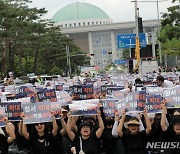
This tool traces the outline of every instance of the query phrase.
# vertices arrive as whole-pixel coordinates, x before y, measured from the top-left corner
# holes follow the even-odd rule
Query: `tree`
[[[162,42],[162,48],[165,53],[173,55],[180,55],[180,10],[179,5],[175,5],[168,8],[168,13],[164,13],[162,16],[163,20],[162,19],[161,26],[162,26],[159,40]],[[172,2],[174,3],[179,0],[173,0]]]
[[[70,54],[74,54],[85,53],[82,51],[80,51],[78,47],[74,44],[72,40],[61,34],[60,26],[55,26],[50,20],[46,20],[41,18],[47,12],[44,8],[40,9],[34,8],[29,8],[27,4],[31,2],[30,0],[0,0],[0,37],[0,51],[1,77],[5,77],[8,71],[13,71],[17,74],[21,75],[25,75],[28,73],[34,72],[39,74],[44,73],[57,73],[59,70],[59,73],[63,72],[66,68],[66,50],[65,48],[68,43],[70,47]],[[85,62],[85,56],[83,57],[79,57],[72,61],[73,68],[79,65],[83,65]]]

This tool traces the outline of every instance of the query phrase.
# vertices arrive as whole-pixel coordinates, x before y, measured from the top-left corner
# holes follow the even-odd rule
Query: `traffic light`
[[[138,17],[138,27],[139,33],[143,33],[143,29],[142,18],[140,17]]]

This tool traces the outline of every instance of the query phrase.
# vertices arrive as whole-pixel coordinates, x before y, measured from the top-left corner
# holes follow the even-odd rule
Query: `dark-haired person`
[[[72,142],[72,145],[75,147],[76,153],[80,154],[78,153],[84,154],[82,153],[89,154],[97,154],[99,153],[100,145],[100,138],[102,134],[104,129],[104,125],[99,111],[97,111],[97,117],[99,125],[99,127],[97,131],[96,132],[92,132],[92,125],[88,122],[82,122],[79,127],[79,134],[75,134],[71,129],[72,125],[71,126],[72,118],[72,117],[69,112],[68,114],[67,131],[69,137]]]
[[[119,136],[122,140],[124,147],[124,153],[127,154],[145,154],[146,152],[146,135],[148,135],[150,133],[151,129],[151,125],[149,120],[147,116],[147,110],[143,110],[145,111],[143,113],[146,124],[146,130],[144,130],[140,132],[138,131],[139,129],[140,123],[138,119],[133,117],[133,118],[129,120],[127,124],[129,132],[126,132],[128,133],[122,131],[124,122],[126,117],[126,114],[123,110],[122,117],[118,126],[117,131]]]
[[[180,143],[180,115],[174,115],[168,128],[165,123],[166,123],[166,119],[167,107],[165,106],[165,102],[163,103],[162,114],[161,120],[162,136],[162,141],[164,142],[175,143]],[[169,147],[169,148],[164,150],[164,154],[179,154],[180,152],[180,145],[178,144],[178,147]]]
[[[14,141],[16,137],[15,134],[15,129],[13,124],[9,122],[8,121],[6,116],[5,118],[5,122],[6,124],[5,129],[5,133],[2,129],[0,132],[1,132],[0,135],[0,154],[8,154],[8,148],[9,144],[13,142]],[[5,135],[6,134],[8,135]]]
[[[156,79],[156,83],[158,87],[167,88],[173,88],[174,86],[172,82],[167,80],[165,80],[163,76],[157,76]]]
[[[52,152],[52,148],[51,150],[53,139],[56,136],[58,127],[56,121],[55,117],[54,116],[54,112],[51,112],[52,119],[52,123],[53,127],[52,132],[50,132],[48,131],[45,123],[36,123],[34,127],[35,127],[35,131],[30,133],[27,130],[26,124],[23,124],[22,128],[22,132],[24,136],[30,143],[31,148],[32,152],[32,154],[51,154]],[[24,115],[22,115],[22,118],[24,118]]]

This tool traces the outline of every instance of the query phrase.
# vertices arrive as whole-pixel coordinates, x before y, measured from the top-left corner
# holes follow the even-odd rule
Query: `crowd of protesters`
[[[29,124],[23,124],[24,113],[21,114],[22,121],[9,122],[7,118],[5,120],[6,127],[0,127],[0,154],[73,154],[158,154],[162,153],[167,154],[180,154],[180,108],[167,109],[166,104],[166,100],[162,100],[162,113],[154,113],[148,114],[146,107],[142,113],[139,113],[138,116],[133,116],[127,115],[125,109],[121,112],[116,112],[114,117],[106,117],[101,103],[98,104],[97,114],[92,116],[87,115],[83,116],[72,116],[69,110],[69,106],[62,106],[59,120],[54,118],[54,111],[50,111],[52,118],[52,122]],[[175,85],[172,81],[165,80],[163,76],[159,75],[155,80],[152,80],[152,84],[156,83],[157,87],[172,88],[179,85],[179,83]],[[159,148],[147,146],[147,143],[165,143],[170,144],[174,143],[172,147],[168,148],[159,147]],[[125,90],[129,93],[135,90],[134,86],[130,83]],[[135,84],[142,84],[141,78],[135,77]],[[4,86],[13,84],[9,82],[10,78],[6,78]],[[42,85],[42,81],[38,75],[37,82]],[[98,98],[105,98],[105,95],[99,95]],[[107,78],[108,82],[110,82],[110,78]],[[49,83],[45,86],[51,86]],[[38,97],[35,101],[38,102]]]

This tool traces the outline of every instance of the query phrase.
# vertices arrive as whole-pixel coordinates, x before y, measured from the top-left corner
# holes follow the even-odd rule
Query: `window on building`
[[[90,25],[90,22],[88,22],[88,25]]]
[[[81,26],[81,23],[79,23],[79,26]]]
[[[92,22],[92,25],[94,25],[94,22]]]
[[[74,23],[74,26],[76,26],[76,23]]]
[[[67,24],[65,24],[65,27],[67,27]]]
[[[96,23],[97,24],[98,24],[97,20]]]
[[[85,22],[83,22],[83,26],[85,26]]]
[[[70,27],[73,25],[69,24]]]

